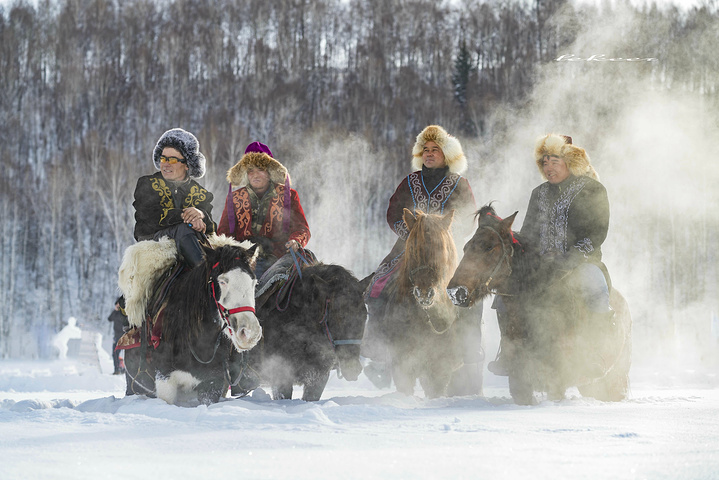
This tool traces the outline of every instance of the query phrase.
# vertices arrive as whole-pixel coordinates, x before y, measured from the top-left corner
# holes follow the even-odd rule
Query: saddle
[[[304,249],[296,257],[292,265],[286,269],[280,269],[274,272],[271,266],[261,278],[256,288],[255,299],[255,308],[258,310],[265,305],[270,298],[276,293],[275,305],[268,305],[268,308],[273,308],[282,309],[281,304],[289,302],[289,296],[292,290],[292,286],[301,275],[302,264],[309,266],[314,265],[318,263],[316,256],[310,250]]]
[[[175,279],[187,269],[179,259],[175,241],[167,237],[163,237],[158,240],[147,240],[138,242],[126,248],[118,273],[118,286],[125,298],[126,304],[125,309],[131,329],[118,341],[117,348],[130,348],[139,345],[141,329],[143,325],[148,329],[148,338],[157,348],[162,327],[162,316],[165,306],[165,297]],[[210,248],[217,248],[224,245],[245,246],[230,237],[212,234],[206,238]],[[149,320],[145,326],[145,319]]]
[[[164,312],[167,305],[166,297],[172,285],[188,268],[183,263],[178,261],[167,271],[163,280],[158,284],[150,298],[150,301],[145,308],[145,315],[146,321],[138,326],[133,326],[117,341],[116,350],[134,348],[141,345],[142,333],[144,327],[146,336],[153,348],[157,348],[161,339]]]

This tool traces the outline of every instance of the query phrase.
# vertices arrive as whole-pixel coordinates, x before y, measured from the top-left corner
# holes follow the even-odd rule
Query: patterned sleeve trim
[[[574,247],[583,254],[586,259],[594,250],[592,242],[590,238],[584,238],[578,242]]]
[[[403,220],[401,220],[394,223],[393,228],[395,232],[398,236],[404,240],[406,240],[408,236],[409,232],[407,226]]]

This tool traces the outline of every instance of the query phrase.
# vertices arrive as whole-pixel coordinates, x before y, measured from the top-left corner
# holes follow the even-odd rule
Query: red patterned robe
[[[232,236],[239,241],[248,240],[252,241],[253,237],[258,236],[264,237],[270,240],[272,244],[272,253],[278,258],[282,257],[286,252],[285,244],[290,240],[296,240],[304,249],[310,238],[310,231],[297,192],[290,188],[290,202],[289,211],[284,207],[285,185],[281,184],[274,184],[274,194],[265,217],[257,233],[253,233],[252,226],[252,207],[248,187],[243,187],[233,191],[231,199],[235,215],[235,227],[234,234],[230,233],[227,205],[223,211],[217,231],[221,234]],[[264,194],[269,196],[273,192],[269,191]],[[289,222],[284,221],[289,214]],[[282,224],[290,223],[287,227]]]

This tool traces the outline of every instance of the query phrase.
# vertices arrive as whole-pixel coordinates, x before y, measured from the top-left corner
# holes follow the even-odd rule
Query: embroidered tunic
[[[155,233],[171,226],[183,223],[181,216],[183,208],[194,207],[203,212],[206,226],[206,235],[215,232],[215,225],[211,216],[213,195],[194,180],[190,179],[183,182],[169,182],[163,178],[160,171],[152,175],[142,176],[138,180],[134,194],[135,221],[134,236],[137,241],[152,238]]]
[[[282,257],[286,251],[285,244],[290,240],[296,240],[300,246],[305,247],[310,239],[310,232],[306,218],[297,193],[294,189],[290,189],[290,212],[285,211],[284,205],[285,184],[273,184],[260,200],[249,187],[243,187],[233,191],[231,200],[234,207],[236,222],[234,237],[239,241],[250,240],[254,237],[266,237],[272,242],[272,253],[278,258]],[[218,228],[218,233],[231,236],[230,232],[227,209],[224,210]],[[287,232],[283,227],[283,221],[286,215],[290,215],[289,228]]]
[[[387,221],[390,227],[402,240],[406,240],[409,232],[403,218],[403,209],[407,208],[413,212],[420,210],[426,213],[443,214],[453,209],[456,210],[453,225],[453,233],[455,237],[455,242],[463,242],[464,237],[471,232],[473,224],[473,215],[476,210],[476,204],[468,181],[463,177],[454,173],[449,173],[432,189],[428,190],[421,171],[416,171],[406,177],[403,182],[399,185],[390,200],[387,212]]]
[[[608,233],[610,211],[606,188],[599,182],[587,176],[571,176],[556,186],[546,182],[534,189],[531,195],[526,216],[520,234],[539,246],[540,255],[555,253],[565,260],[565,268],[573,268],[585,261],[600,264],[602,256],[601,247]]]

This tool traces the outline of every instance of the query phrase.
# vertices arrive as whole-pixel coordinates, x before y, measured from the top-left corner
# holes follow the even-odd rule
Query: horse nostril
[[[418,286],[417,288],[416,285],[413,290],[413,293],[416,298],[421,298],[421,291]]]
[[[451,289],[447,289],[449,295],[452,301],[455,305],[463,305],[467,302],[468,298],[468,292],[467,288],[463,286],[459,286]]]
[[[434,288],[430,288],[428,291],[427,297],[428,299],[432,299],[435,295],[435,291]]]

